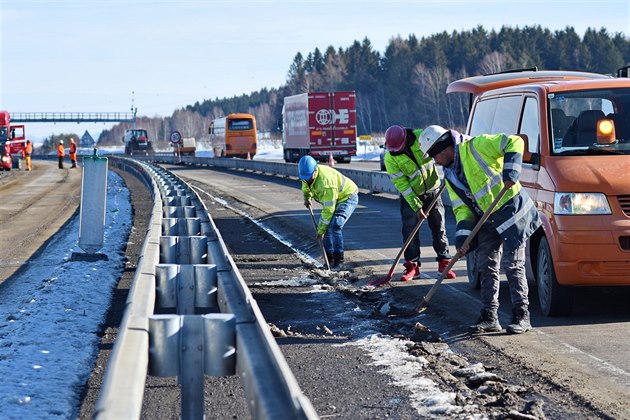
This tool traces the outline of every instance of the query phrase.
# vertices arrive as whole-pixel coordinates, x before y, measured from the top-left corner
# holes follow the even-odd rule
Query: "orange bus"
[[[255,118],[252,114],[234,113],[222,118],[215,119],[210,123],[209,132],[215,157],[233,157],[246,158],[249,156],[252,160],[257,150],[257,132]]]

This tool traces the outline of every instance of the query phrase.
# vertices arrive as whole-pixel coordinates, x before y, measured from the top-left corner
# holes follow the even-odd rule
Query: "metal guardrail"
[[[151,156],[134,156],[134,158],[141,160],[162,163],[195,165],[219,167],[229,169],[240,169],[282,176],[293,177],[297,177],[298,173],[297,164],[291,163],[271,162],[262,160],[251,160],[231,158],[207,158],[187,156],[159,155]],[[388,174],[380,171],[369,171],[343,168],[342,165],[338,165],[334,168],[351,179],[356,183],[359,188],[366,189],[372,193],[386,193],[399,194],[393,185]]]
[[[203,375],[196,367],[202,366],[201,372],[222,375],[232,371],[240,376],[252,419],[318,419],[310,402],[301,391],[246,284],[242,278],[203,202],[183,181],[164,169],[125,158],[111,158],[112,165],[133,174],[149,187],[154,199],[151,220],[131,289],[127,300],[125,312],[108,364],[94,415],[94,419],[140,418],[146,378],[147,374],[185,376],[193,386],[182,386],[182,418],[198,418],[203,415]],[[207,331],[219,331],[224,340],[205,344],[198,339]],[[164,308],[172,308],[178,314],[154,316],[156,302]],[[199,353],[182,355],[192,344],[196,350],[202,347],[204,354]],[[201,310],[221,313],[190,314]],[[173,334],[162,334],[166,327]],[[235,353],[235,364],[228,359]],[[178,282],[185,282],[184,292]]]
[[[298,178],[298,165],[294,163],[271,162],[262,160],[250,160],[234,158],[206,158],[187,156],[178,157],[171,155],[158,155],[151,156],[134,156],[134,158],[145,161],[160,163],[193,165],[218,167],[228,169],[245,170],[273,175]],[[394,187],[388,174],[382,171],[371,171],[343,168],[342,165],[336,165],[334,168],[354,181],[360,189],[364,189],[374,194],[383,193],[387,193],[399,195],[399,191]],[[446,191],[442,194],[442,200],[445,206],[451,206],[451,202],[448,194]],[[443,179],[441,167],[438,166],[439,177]]]

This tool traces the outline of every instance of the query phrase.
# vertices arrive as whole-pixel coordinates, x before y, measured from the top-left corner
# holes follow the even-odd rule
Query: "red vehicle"
[[[8,111],[0,111],[0,170],[11,170],[12,166],[13,158],[18,159],[26,145],[26,140],[24,128],[24,125],[10,125],[10,115]]]
[[[353,90],[343,92],[310,92],[284,98],[282,117],[282,134],[284,161],[289,162],[298,162],[302,156],[310,155],[318,161],[327,161],[331,155],[338,162],[350,163],[352,156],[356,156],[356,110],[355,103],[356,95]]]

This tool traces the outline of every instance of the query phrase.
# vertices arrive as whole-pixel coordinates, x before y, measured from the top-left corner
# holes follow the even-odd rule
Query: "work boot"
[[[438,270],[439,273],[443,273],[443,272],[447,266],[451,263],[451,259],[443,259],[439,261]],[[449,270],[445,276],[444,278],[447,279],[454,279],[456,278],[456,274],[451,270]]]
[[[420,273],[420,267],[418,263],[416,262],[410,261],[406,261],[404,264],[405,270],[402,275],[400,279],[400,281],[408,281],[414,278],[415,278],[419,277]]]
[[[333,263],[331,268],[333,268],[337,270],[341,270],[343,266],[344,262],[344,253],[334,253],[333,256]]]
[[[476,324],[468,327],[468,332],[477,334],[481,333],[492,332],[497,332],[502,330],[501,324],[499,324],[497,312],[489,309],[483,309],[479,318]]]
[[[513,312],[511,323],[506,329],[507,332],[511,334],[519,334],[523,333],[532,329],[530,321],[530,315],[528,309],[524,308],[519,308],[517,309],[513,309],[512,314]]]

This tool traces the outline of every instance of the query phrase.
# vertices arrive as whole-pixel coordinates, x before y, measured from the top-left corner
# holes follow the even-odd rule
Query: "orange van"
[[[592,73],[530,70],[464,78],[450,84],[446,93],[463,92],[470,94],[471,106],[466,132],[472,136],[489,133],[519,134],[527,141],[520,181],[535,203],[544,224],[530,239],[527,249],[529,277],[536,280],[542,313],[550,316],[568,314],[573,310],[573,294],[575,286],[630,286],[630,78],[613,77]],[[620,69],[619,74],[627,74],[627,69]],[[478,281],[473,271],[471,280]]]

